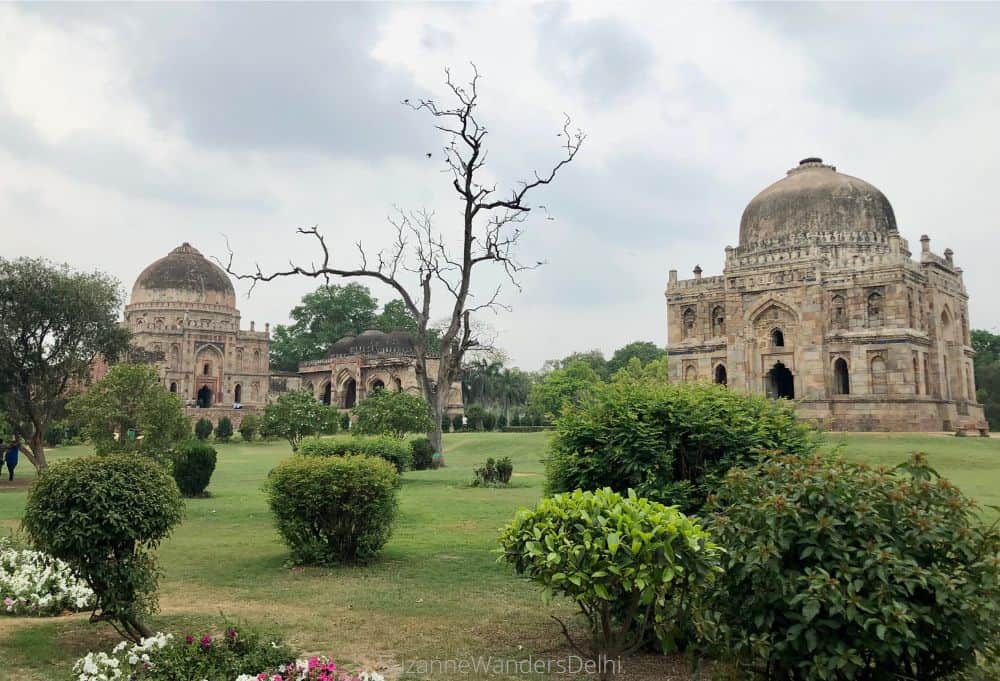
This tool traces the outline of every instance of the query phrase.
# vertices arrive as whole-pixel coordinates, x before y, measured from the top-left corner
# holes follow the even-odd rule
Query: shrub
[[[173,477],[182,495],[188,497],[198,497],[204,494],[216,466],[217,460],[217,452],[213,447],[201,441],[193,441],[181,445],[174,449],[172,460],[172,471]]]
[[[441,421],[441,427],[443,433],[447,433],[451,428],[451,418],[446,414],[442,414]]]
[[[435,467],[433,457],[435,450],[429,439],[425,436],[413,438],[410,442],[412,461],[412,469],[419,470],[430,469]]]
[[[824,459],[779,456],[746,470],[733,469],[708,506],[710,530],[727,552],[722,562],[726,572],[706,600],[709,624],[719,643],[751,668],[771,670],[771,678],[804,679],[938,679],[975,663],[978,655],[995,661],[1000,633],[1000,532],[982,526],[974,505],[945,479],[937,478],[920,457],[896,471]]]
[[[208,418],[202,417],[196,422],[194,430],[197,439],[202,440],[206,440],[211,436],[213,429],[213,424]]]
[[[388,462],[369,456],[324,457],[298,456],[282,462],[272,472],[267,483],[267,495],[279,532],[291,550],[293,560],[299,563],[353,563],[371,561],[389,538],[397,510],[396,489],[399,475]]]
[[[509,426],[503,429],[504,432],[536,432],[549,431],[553,430],[553,426],[531,426],[523,425],[521,426]]]
[[[261,426],[259,416],[249,413],[244,415],[240,423],[239,430],[241,436],[244,441],[249,442],[253,441],[255,434],[259,433]]]
[[[513,471],[513,465],[509,457],[505,457],[496,462],[493,458],[488,458],[483,467],[475,469],[472,485],[477,487],[481,486],[486,487],[504,487],[508,485]]]
[[[466,406],[465,413],[467,424],[467,429],[471,431],[479,431],[483,429],[483,419],[486,412],[482,405],[476,404]]]
[[[345,412],[339,412],[339,421],[340,429],[344,431],[349,431],[351,426],[349,413]]]
[[[342,437],[310,439],[304,442],[300,449],[301,455],[326,457],[333,456],[362,455],[372,456],[383,459],[393,464],[399,474],[413,467],[413,463],[411,446],[406,442],[390,437],[368,436],[340,436]]]
[[[533,510],[522,509],[500,535],[501,556],[519,573],[543,585],[546,593],[565,596],[576,603],[588,623],[593,642],[592,656],[605,655],[609,660],[647,644],[654,636],[669,648],[676,626],[686,618],[686,602],[691,592],[715,576],[718,550],[701,526],[678,511],[630,493],[625,497],[607,488],[591,492],[576,491],[542,499]],[[571,638],[565,625],[562,633]]]
[[[671,505],[678,505],[683,512],[697,512],[730,467],[756,463],[764,451],[781,449],[789,454],[810,454],[816,447],[813,429],[797,421],[791,404],[750,395],[711,384],[666,385],[652,382],[617,382],[596,387],[592,398],[577,406],[567,405],[558,419],[546,466],[547,490],[553,492],[608,487],[621,492],[634,488],[637,494]]]
[[[135,453],[74,458],[51,465],[29,490],[25,507],[23,524],[28,536],[38,549],[66,562],[95,593],[94,620],[109,620],[125,635],[135,641],[152,633],[143,623],[143,618],[156,609],[157,567],[152,553],[181,519],[182,503],[177,486],[162,466]]]
[[[278,437],[286,439],[294,452],[298,450],[299,446],[304,438],[322,432],[334,432],[339,419],[337,409],[318,403],[309,390],[300,390],[281,394],[276,401],[265,408],[263,431],[270,437]]]
[[[228,442],[234,433],[231,420],[227,417],[220,418],[215,430],[215,439],[220,442]]]
[[[461,432],[463,429],[463,417],[461,414],[457,414],[452,417],[452,428],[454,432]]]
[[[483,413],[482,422],[482,429],[488,432],[493,431],[496,425],[496,416],[493,412],[487,411]]]
[[[497,416],[496,423],[496,430],[502,431],[506,428],[508,424],[506,415],[502,413]]]
[[[433,428],[428,405],[424,398],[410,393],[383,389],[374,392],[352,409],[355,417],[354,432],[365,435],[386,435],[401,439],[410,433],[425,433]]]
[[[519,427],[522,425],[520,412],[515,412],[510,420],[509,427]]]

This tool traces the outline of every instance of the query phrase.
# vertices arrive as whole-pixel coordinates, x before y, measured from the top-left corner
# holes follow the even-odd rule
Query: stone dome
[[[222,268],[207,259],[186,241],[167,255],[146,267],[136,280],[132,290],[131,303],[158,302],[203,303],[235,307],[235,291],[229,276]]]
[[[374,329],[364,331],[358,336],[348,336],[340,339],[332,345],[329,351],[329,356],[355,356],[392,355],[413,356],[415,352],[411,336],[408,332],[401,330],[395,330],[389,333]]]
[[[743,247],[780,237],[800,236],[835,231],[862,232],[886,232],[896,229],[896,222],[892,206],[882,192],[867,182],[838,172],[834,166],[826,165],[818,158],[806,158],[796,167],[788,171],[786,177],[770,185],[754,197],[744,210],[741,221],[739,244]]]

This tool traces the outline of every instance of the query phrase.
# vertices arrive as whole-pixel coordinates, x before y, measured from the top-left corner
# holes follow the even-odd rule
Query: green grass
[[[400,518],[380,561],[363,568],[288,568],[286,551],[272,525],[261,488],[268,471],[290,452],[284,443],[222,445],[208,498],[186,501],[186,519],[162,548],[161,614],[153,621],[154,627],[181,633],[220,626],[220,614],[280,629],[293,644],[306,651],[328,651],[338,658],[364,664],[386,665],[391,675],[399,672],[401,661],[490,655],[508,658],[543,657],[566,653],[551,614],[571,615],[567,604],[542,605],[536,587],[513,576],[492,554],[497,531],[519,507],[533,504],[541,495],[544,451],[548,433],[484,434],[446,435],[447,468],[405,473],[401,496]],[[913,435],[829,435],[827,447],[841,446],[850,459],[897,465],[915,450],[928,451],[931,464],[984,503],[1000,505],[1000,440]],[[71,662],[88,650],[113,646],[113,632],[105,625],[92,625],[79,615],[47,620],[0,617],[0,680],[57,681],[67,677]],[[510,456],[514,463],[513,485],[510,489],[470,488],[473,469],[489,457]],[[4,491],[7,482],[0,482],[0,523],[16,528],[23,508],[25,489]],[[88,453],[84,446],[55,449],[51,460]],[[685,678],[665,675],[662,660],[653,663],[653,678]],[[18,469],[22,477],[34,475],[29,464]],[[435,674],[434,681],[466,677]]]

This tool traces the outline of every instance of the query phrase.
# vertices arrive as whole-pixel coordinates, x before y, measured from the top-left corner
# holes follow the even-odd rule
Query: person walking
[[[19,448],[20,444],[19,440],[16,436],[8,447],[4,458],[9,474],[9,481],[14,481],[14,472],[19,460]]]

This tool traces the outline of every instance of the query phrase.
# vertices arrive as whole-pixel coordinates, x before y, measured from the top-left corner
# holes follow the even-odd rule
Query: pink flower
[[[194,637],[190,634],[185,637],[185,643],[190,644],[194,642]]]
[[[229,628],[226,633],[226,637],[231,640],[235,640],[237,636],[237,631],[233,628]]]
[[[212,645],[212,640],[211,636],[206,634],[201,638],[200,643],[202,649],[207,649]]]

